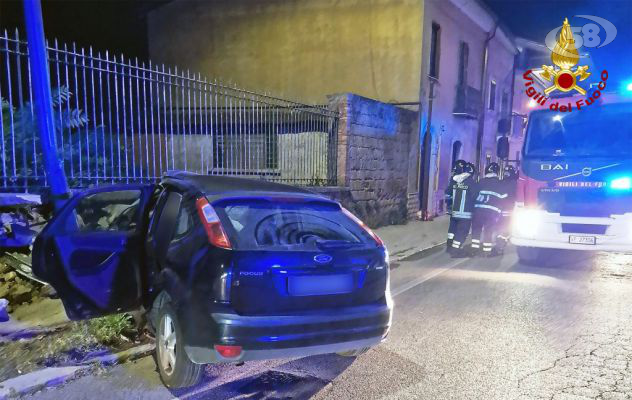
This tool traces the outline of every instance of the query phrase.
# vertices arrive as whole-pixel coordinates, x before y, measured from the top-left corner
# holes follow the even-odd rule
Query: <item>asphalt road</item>
[[[468,259],[454,260],[441,253],[393,264],[392,285],[396,306],[392,330],[386,342],[355,359],[326,355],[293,360],[280,360],[247,363],[243,366],[223,365],[207,367],[203,382],[195,388],[170,392],[161,385],[151,357],[76,379],[60,387],[48,389],[31,396],[36,399],[201,399],[433,399],[632,399],[632,255],[616,254],[598,254],[591,258],[585,252],[574,256],[560,255],[547,266],[530,267],[519,264],[513,250],[501,257],[490,259]]]

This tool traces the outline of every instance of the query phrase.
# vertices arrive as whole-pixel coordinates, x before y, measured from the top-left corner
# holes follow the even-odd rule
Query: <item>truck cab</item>
[[[605,100],[582,109],[569,112],[542,110],[532,112],[529,117],[522,154],[521,175],[518,183],[517,204],[513,218],[512,243],[517,246],[521,261],[532,262],[541,259],[546,249],[618,251],[631,251],[632,245],[632,102],[618,99],[612,101]]]

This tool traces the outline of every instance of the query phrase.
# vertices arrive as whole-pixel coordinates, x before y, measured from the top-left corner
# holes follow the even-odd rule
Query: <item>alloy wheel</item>
[[[168,314],[164,314],[160,326],[158,345],[160,346],[160,350],[159,355],[161,366],[166,375],[172,375],[176,367],[176,343],[177,341],[176,332],[173,320]]]

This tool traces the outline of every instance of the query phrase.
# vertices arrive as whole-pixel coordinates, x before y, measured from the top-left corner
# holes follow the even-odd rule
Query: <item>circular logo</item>
[[[575,87],[575,78],[571,73],[567,72],[563,72],[558,75],[557,79],[557,83],[561,90],[570,90],[574,85]]]
[[[592,171],[592,168],[588,167],[584,167],[581,172],[583,176],[587,177],[591,175]]]
[[[315,256],[314,257],[314,261],[320,264],[325,264],[330,263],[333,259],[333,257],[327,254],[319,254]]]

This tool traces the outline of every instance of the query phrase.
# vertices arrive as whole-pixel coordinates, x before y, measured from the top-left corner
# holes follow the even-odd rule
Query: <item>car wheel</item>
[[[347,357],[356,357],[367,352],[369,349],[369,347],[366,347],[358,349],[335,353],[340,356]]]
[[[159,311],[158,317],[158,325],[156,335],[156,361],[161,378],[166,387],[173,388],[180,388],[192,386],[199,382],[203,371],[203,365],[193,363],[189,358],[184,349],[183,337],[182,332],[177,316],[170,303],[163,303]]]

